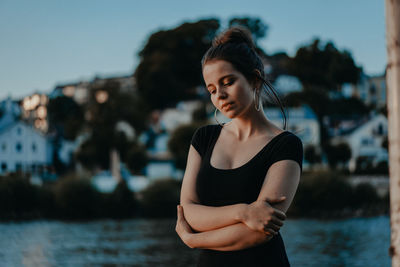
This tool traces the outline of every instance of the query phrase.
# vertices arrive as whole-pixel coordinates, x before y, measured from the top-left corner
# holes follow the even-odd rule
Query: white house
[[[285,95],[290,93],[293,92],[300,92],[302,89],[302,85],[300,81],[297,77],[289,75],[282,75],[278,76],[274,84],[274,86],[281,95]]]
[[[19,104],[15,101],[12,100],[11,97],[7,97],[6,99],[0,102],[0,130],[5,127],[15,122],[21,114],[21,110]]]
[[[310,107],[306,105],[302,105],[304,106],[293,108],[287,108],[287,129],[297,135],[302,141],[304,146],[310,145],[319,146],[320,144],[320,126],[317,117]],[[280,109],[276,108],[271,108],[265,107],[264,111],[268,119],[280,127],[283,127],[283,117]]]
[[[187,124],[192,122],[192,117],[193,111],[197,109],[201,104],[201,102],[199,101],[182,101],[177,104],[176,108],[168,108],[162,111],[161,115],[160,120],[165,129],[170,132],[174,130],[177,127],[183,124]]]
[[[17,121],[0,129],[0,162],[1,166],[0,170],[0,174],[2,174],[19,170],[26,172],[35,172],[51,163],[52,148],[50,143],[46,137],[32,126],[20,121]]]
[[[384,161],[388,162],[388,154],[386,149],[382,147],[382,143],[387,136],[388,128],[388,123],[387,119],[384,115],[380,114],[373,117],[369,120],[346,135],[338,136],[332,139],[332,144],[337,144],[343,142],[347,143],[350,147],[352,152],[351,158],[349,162],[349,170],[354,171],[356,167],[356,161],[358,157],[366,157],[374,164]]]

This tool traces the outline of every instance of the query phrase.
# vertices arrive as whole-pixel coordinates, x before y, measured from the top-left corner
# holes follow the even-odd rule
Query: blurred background
[[[190,141],[195,130],[202,125],[215,124],[214,109],[202,79],[200,60],[216,34],[233,25],[243,25],[251,31],[269,78],[287,107],[288,129],[301,138],[304,146],[303,175],[294,201],[288,212],[289,219],[281,230],[292,266],[390,266],[388,250],[390,241],[388,158],[385,67],[386,63],[384,3],[376,0],[323,2],[315,0],[294,2],[284,1],[120,1],[16,1],[0,0],[0,234],[0,260],[7,266],[194,266],[198,251],[185,247],[175,234],[176,209]],[[265,101],[264,108],[267,117],[282,128],[283,122],[279,107]],[[219,122],[228,120],[219,116]]]

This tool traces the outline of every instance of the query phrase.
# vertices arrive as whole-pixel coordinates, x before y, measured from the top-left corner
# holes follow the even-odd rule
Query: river
[[[158,220],[140,219],[119,221],[107,220],[84,222],[37,221],[13,223],[0,223],[0,266],[103,266],[136,266],[140,267],[155,266],[195,266],[198,251],[185,247],[177,237],[174,231],[176,221],[169,219]],[[388,252],[390,241],[390,229],[389,216],[368,218],[357,218],[338,220],[323,220],[297,219],[287,220],[281,231],[286,247],[288,256],[292,266],[359,266],[365,267],[390,266],[391,262]]]

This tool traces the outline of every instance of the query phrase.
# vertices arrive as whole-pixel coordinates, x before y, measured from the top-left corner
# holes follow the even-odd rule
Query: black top
[[[201,204],[208,206],[222,206],[240,203],[245,203],[249,204],[257,200],[260,191],[269,167],[274,163],[278,161],[288,159],[296,161],[302,170],[303,148],[301,140],[295,135],[289,131],[285,131],[279,134],[269,141],[255,156],[242,166],[232,169],[219,169],[214,167],[210,164],[210,160],[213,149],[223,126],[217,125],[208,125],[198,128],[192,138],[191,143],[201,156],[202,160],[201,165],[196,182],[196,192]],[[267,242],[255,247],[237,251],[229,251],[225,252],[209,250],[202,250],[199,260],[198,266],[205,266],[209,267],[216,266],[220,267],[225,266],[289,266],[282,238],[279,234]]]

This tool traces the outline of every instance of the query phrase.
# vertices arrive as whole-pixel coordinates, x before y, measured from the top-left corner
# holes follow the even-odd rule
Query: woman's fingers
[[[283,221],[273,216],[272,215],[271,221],[270,219],[271,223],[272,223],[280,227],[283,226]]]
[[[279,231],[280,229],[280,227],[274,224],[267,224],[269,225],[265,225],[264,228],[264,229],[267,228],[271,229],[275,231]]]
[[[282,197],[274,198],[265,198],[265,202],[268,202],[270,204],[276,204],[284,201],[287,198],[284,196],[280,196]]]
[[[266,229],[271,229],[275,231],[275,232],[279,231],[282,226],[283,226],[283,222],[279,219],[273,216],[267,221],[266,221],[263,227],[264,227],[264,231]]]
[[[281,220],[285,220],[286,218],[286,217],[285,213],[281,211],[278,209],[274,209],[274,211],[273,215],[277,217],[277,218]]]
[[[276,235],[278,233],[276,231],[270,228],[265,226],[264,229],[264,233],[268,234],[266,233],[268,233],[272,235]]]

